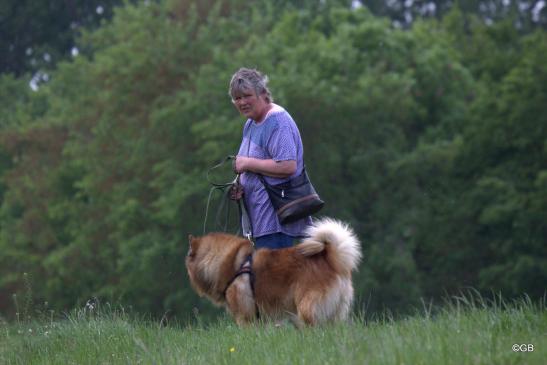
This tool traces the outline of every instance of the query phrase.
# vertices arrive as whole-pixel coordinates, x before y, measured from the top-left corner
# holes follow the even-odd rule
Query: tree
[[[547,23],[547,13],[544,1],[536,0],[527,2],[519,1],[495,0],[433,0],[395,1],[373,0],[371,1],[359,1],[362,5],[367,6],[374,14],[389,17],[398,27],[410,27],[415,20],[426,18],[441,18],[455,8],[460,9],[466,16],[475,16],[488,25],[510,18],[514,26],[524,31],[528,32],[537,27],[545,27]]]
[[[504,21],[489,26],[455,9],[442,20],[420,20],[405,30],[394,27],[389,19],[375,17],[368,9],[312,3],[309,8],[258,6],[247,1],[174,1],[123,6],[101,29],[84,33],[77,46],[88,51],[56,67],[50,81],[32,93],[22,80],[8,76],[0,78],[0,102],[6,111],[0,131],[0,180],[2,203],[0,210],[0,309],[7,312],[10,294],[27,289],[24,272],[37,300],[47,301],[58,310],[84,304],[92,296],[160,316],[167,312],[186,317],[197,309],[205,315],[216,313],[189,288],[183,264],[187,234],[201,234],[208,188],[204,175],[208,168],[237,149],[243,123],[227,97],[228,79],[240,66],[257,67],[270,76],[274,98],[294,116],[303,137],[307,170],[327,205],[322,213],[349,222],[362,240],[365,260],[354,278],[359,309],[407,311],[424,299],[437,299],[466,285],[516,296],[524,292],[541,297],[545,263],[545,131],[545,30],[525,36]],[[223,180],[233,178],[229,170]]]
[[[0,73],[12,74],[18,77],[28,72],[34,73],[40,70],[50,70],[58,61],[69,58],[80,30],[86,27],[92,28],[100,25],[101,21],[110,18],[114,7],[122,2],[118,0],[96,0],[81,2],[70,0],[53,0],[46,2],[40,2],[24,0],[4,0],[0,9],[0,33],[6,36],[0,44],[0,53],[2,57],[0,61]]]

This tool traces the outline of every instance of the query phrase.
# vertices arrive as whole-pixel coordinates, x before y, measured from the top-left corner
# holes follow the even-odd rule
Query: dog
[[[189,236],[189,249],[185,262],[191,285],[201,297],[205,296],[218,306],[224,306],[240,327],[253,322],[257,317],[278,319],[288,316],[297,327],[310,326],[325,323],[344,320],[348,317],[354,293],[352,281],[352,271],[356,270],[362,256],[359,241],[353,231],[347,224],[328,218],[323,218],[307,229],[305,239],[293,247],[275,250],[265,249],[254,250],[252,243],[245,238],[224,233],[211,233],[201,237]]]

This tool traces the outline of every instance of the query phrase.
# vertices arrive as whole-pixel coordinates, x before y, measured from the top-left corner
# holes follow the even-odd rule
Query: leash
[[[233,181],[226,183],[216,183],[211,180],[209,175],[212,170],[222,166],[227,162],[231,160],[235,161],[235,156],[229,155],[216,165],[207,170],[206,178],[211,186],[207,202],[203,230],[203,234],[205,235],[208,213],[213,193],[218,190],[222,192],[222,199],[220,208],[217,213],[217,223],[219,216],[227,202],[235,199],[238,209],[241,233],[245,238],[249,240],[254,249],[254,245],[252,230],[252,225],[245,202],[242,195],[234,199],[230,196],[232,189],[241,188],[240,181],[240,174],[237,174]],[[238,277],[245,274],[249,275],[250,288],[255,302],[255,315],[258,320],[260,317],[260,313],[255,297],[255,275],[252,269],[253,257],[253,253],[250,253],[241,265],[239,269],[234,276],[228,283],[223,292],[223,296],[226,297],[226,293],[228,289]],[[226,212],[224,231],[226,231],[229,218],[229,203]]]
[[[208,169],[206,175],[206,179],[212,187],[210,189],[206,207],[205,217],[203,227],[203,234],[205,235],[210,205],[213,193],[219,190],[222,194],[221,204],[217,212],[216,222],[219,226],[221,212],[225,209],[226,213],[224,223],[223,231],[227,231],[230,212],[230,204],[226,204],[231,200],[234,200],[238,206],[238,210],[240,226],[240,233],[251,242],[254,246],[251,221],[244,200],[241,195],[238,199],[232,199],[230,195],[233,189],[240,188],[240,174],[237,174],[233,181],[226,183],[215,183],[210,178],[210,173],[212,170],[222,166],[227,162],[231,160],[235,161],[236,157],[237,156],[229,155],[216,165]]]

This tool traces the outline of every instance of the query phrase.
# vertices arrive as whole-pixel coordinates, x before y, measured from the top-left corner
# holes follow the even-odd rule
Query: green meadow
[[[396,319],[388,315],[367,319],[362,316],[354,316],[349,322],[299,330],[288,324],[258,323],[243,329],[239,328],[228,318],[222,318],[211,324],[201,324],[199,318],[192,324],[182,325],[134,318],[120,310],[76,311],[58,320],[54,318],[2,324],[0,334],[0,364],[323,364],[539,364],[544,364],[547,357],[547,314],[544,301],[538,304],[523,300],[509,304],[502,302],[471,301],[464,299],[453,301],[435,313],[426,307],[412,316]]]
[[[0,364],[436,364],[547,364],[547,8],[544,0],[410,1],[378,0],[137,0],[37,1],[1,0],[0,15]],[[293,116],[302,137],[306,169],[326,206],[318,215],[340,219],[352,227],[359,238],[364,259],[352,276],[356,300],[355,313],[348,322],[298,330],[290,324],[260,323],[241,329],[192,290],[184,264],[189,234],[239,230],[237,208],[207,182],[223,183],[235,180],[231,163],[207,173],[228,155],[238,154],[246,118],[235,109],[227,90],[232,76],[240,67],[256,67],[269,76],[273,99]],[[466,288],[474,288],[472,294],[456,295]]]

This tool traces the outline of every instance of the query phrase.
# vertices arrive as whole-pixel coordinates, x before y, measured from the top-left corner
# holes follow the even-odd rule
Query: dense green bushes
[[[535,297],[544,295],[547,278],[547,63],[547,34],[543,31],[524,36],[503,22],[489,26],[467,20],[455,9],[441,21],[416,22],[410,31],[399,30],[362,8],[353,10],[337,7],[291,10],[253,7],[242,2],[210,1],[210,7],[194,7],[191,2],[170,2],[118,8],[112,22],[83,37],[81,45],[89,54],[59,65],[48,83],[35,92],[11,77],[0,78],[0,95],[7,95],[0,130],[0,294],[0,311],[12,310],[10,294],[24,290],[23,273],[28,272],[35,301],[47,301],[56,309],[68,309],[95,296],[157,314],[169,311],[181,316],[190,315],[194,306],[210,311],[190,290],[183,265],[187,233],[201,234],[208,188],[204,171],[238,147],[242,124],[227,95],[228,78],[239,66],[258,67],[270,75],[274,98],[296,118],[303,136],[309,172],[327,204],[323,214],[349,221],[362,239],[365,259],[355,279],[359,304],[374,310],[385,307],[402,311],[424,298],[437,298],[467,285],[515,297],[525,292]]]

